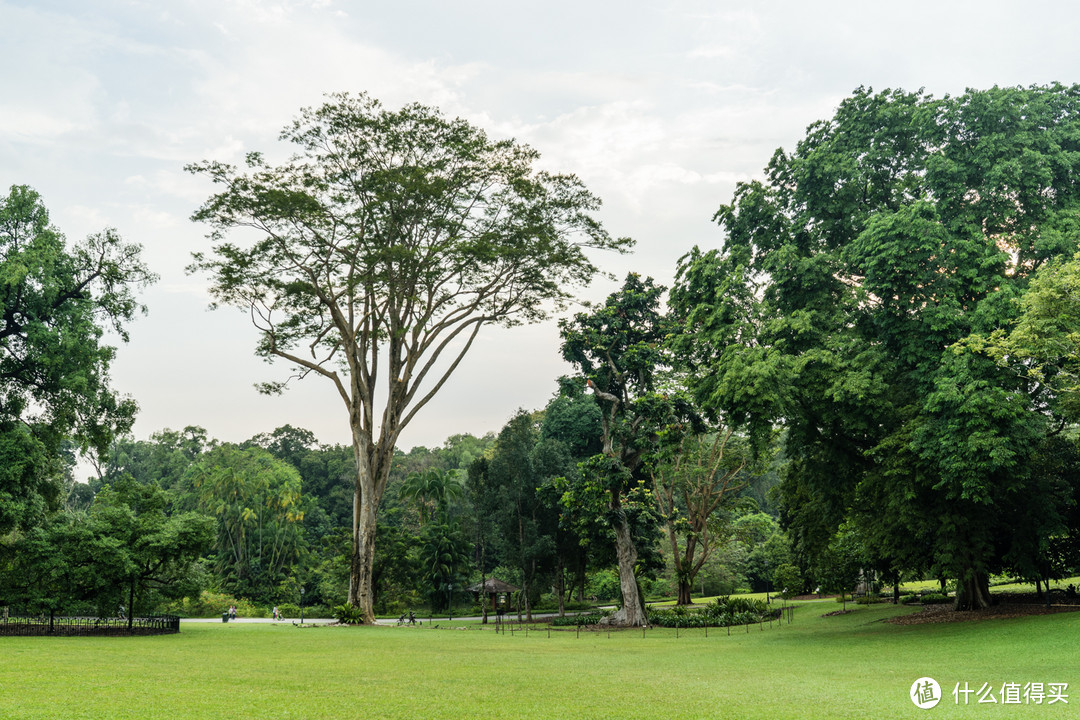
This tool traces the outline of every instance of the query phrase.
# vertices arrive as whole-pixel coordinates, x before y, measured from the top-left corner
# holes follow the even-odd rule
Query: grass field
[[[291,625],[185,624],[181,635],[150,638],[0,638],[0,718],[266,719],[431,718],[619,718],[893,718],[916,717],[1009,718],[1069,718],[1080,705],[1080,613],[940,625],[900,626],[879,622],[890,615],[913,610],[885,605],[863,606],[844,616],[821,617],[839,606],[831,601],[801,605],[792,625],[726,630],[664,630],[588,633],[530,631],[507,636],[488,629],[368,628],[296,628]],[[982,704],[956,705],[951,692],[958,681],[976,691],[986,682],[998,693],[1003,683],[1067,683],[1076,694],[1067,705]],[[912,682],[926,675],[938,680],[944,696],[937,708],[920,710],[907,698]]]

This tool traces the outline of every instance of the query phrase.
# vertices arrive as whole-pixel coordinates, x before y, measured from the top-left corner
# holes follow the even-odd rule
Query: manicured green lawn
[[[652,630],[646,632],[586,633],[533,631],[504,636],[489,629],[367,628],[296,628],[290,625],[185,624],[179,636],[151,638],[0,638],[0,718],[113,718],[214,719],[483,718],[646,718],[887,718],[920,717],[1009,718],[1068,718],[1080,707],[1080,614],[936,625],[900,626],[879,622],[883,617],[912,610],[882,605],[859,607],[849,615],[822,618],[839,605],[831,601],[800,606],[794,624],[764,629],[692,631]],[[951,692],[957,681],[977,690],[988,682],[999,692],[1002,682],[1070,683],[1069,705],[981,705],[955,706]],[[918,710],[907,697],[913,680],[933,676],[942,686],[944,700],[931,711]]]

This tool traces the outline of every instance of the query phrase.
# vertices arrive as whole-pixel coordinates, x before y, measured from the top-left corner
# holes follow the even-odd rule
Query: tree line
[[[123,608],[130,613],[206,611],[196,600],[202,591],[263,606],[304,604],[327,611],[346,603],[354,468],[349,447],[320,444],[311,432],[288,425],[241,443],[223,443],[210,438],[202,428],[190,426],[180,431],[162,430],[146,440],[118,439],[88,484],[67,479],[59,492],[60,506],[37,525],[6,537],[2,594],[9,612],[116,615]],[[602,519],[572,512],[563,498],[581,479],[577,464],[601,443],[599,409],[591,396],[565,378],[562,388],[542,410],[516,413],[498,434],[450,436],[441,447],[398,451],[377,529],[382,539],[374,564],[374,606],[379,613],[394,613],[411,608],[445,612],[451,602],[471,608],[470,586],[496,576],[521,588],[504,608],[528,618],[538,603],[556,611],[620,597],[613,542]],[[665,517],[658,506],[636,517],[636,533],[649,541],[634,572],[653,594],[666,595],[686,579],[713,594],[751,587],[772,588],[769,568],[792,562],[789,546],[774,517],[762,511],[752,493],[733,495],[709,519],[713,557],[691,552],[699,571],[686,578],[663,557],[658,540]],[[768,477],[754,485],[760,498],[769,484]],[[475,608],[485,614],[491,610],[486,601]]]

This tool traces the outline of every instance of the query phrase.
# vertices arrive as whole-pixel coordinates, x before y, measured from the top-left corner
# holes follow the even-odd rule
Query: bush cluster
[[[290,603],[282,603],[277,606],[280,614],[284,618],[300,618],[300,609],[298,605]],[[310,608],[305,608],[305,614],[310,615]]]
[[[610,613],[603,612],[594,612],[575,615],[569,615],[561,617],[555,617],[551,618],[550,625],[554,627],[579,626],[593,625],[597,624]]]
[[[730,598],[721,596],[713,603],[699,609],[689,608],[681,606],[659,608],[655,607],[647,608],[646,615],[650,624],[662,627],[723,627],[755,623],[773,619],[779,616],[779,610],[773,609],[763,600],[743,597]]]
[[[228,594],[210,591],[204,591],[196,598],[185,598],[167,603],[159,608],[160,612],[186,617],[203,618],[219,616],[228,610],[230,606],[235,606],[237,610],[237,616],[243,618],[261,618],[270,616],[268,610],[264,607],[257,605],[249,600],[237,598]]]

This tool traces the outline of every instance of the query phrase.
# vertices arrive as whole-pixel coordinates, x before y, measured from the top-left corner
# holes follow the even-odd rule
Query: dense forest
[[[89,483],[65,481],[60,510],[12,546],[3,591],[12,611],[38,612],[51,609],[112,615],[122,606],[145,612],[220,613],[222,608],[242,601],[245,612],[264,614],[273,604],[298,611],[300,603],[325,614],[346,601],[354,464],[350,447],[322,444],[307,430],[286,426],[238,444],[219,443],[197,427],[156,432],[149,440],[118,439]],[[562,484],[576,482],[576,465],[599,441],[598,409],[589,394],[557,395],[544,410],[517,413],[496,436],[453,435],[439,448],[418,447],[396,453],[390,488],[380,512],[375,601],[380,614],[425,608],[440,613],[452,602],[462,609],[473,608],[474,597],[466,587],[494,576],[523,589],[511,599],[511,610],[527,614],[539,604],[553,610],[584,603],[619,601],[618,577],[612,569],[612,546],[601,525],[575,525],[563,520]],[[748,479],[709,519],[714,549],[695,577],[695,593],[715,594],[771,587],[769,569],[792,563],[788,545],[765,497],[775,473]],[[654,543],[638,569],[650,595],[669,595],[677,585],[674,565],[664,563],[656,511],[647,531]]]

